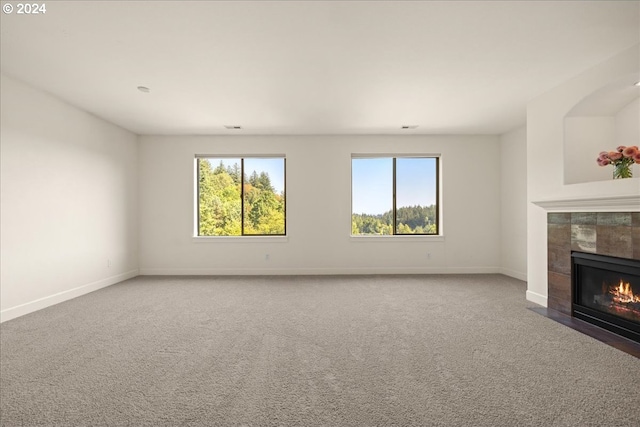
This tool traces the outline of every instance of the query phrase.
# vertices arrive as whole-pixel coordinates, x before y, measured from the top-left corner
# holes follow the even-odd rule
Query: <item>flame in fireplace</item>
[[[626,283],[621,279],[619,284],[613,286],[609,289],[609,293],[613,295],[613,301],[617,303],[627,304],[630,303],[640,303],[640,295],[634,295],[630,283]]]

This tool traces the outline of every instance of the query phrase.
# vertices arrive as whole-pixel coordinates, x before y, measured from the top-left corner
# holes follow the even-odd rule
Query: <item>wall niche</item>
[[[640,79],[639,74],[629,74],[595,91],[576,104],[564,118],[564,185],[612,180],[613,166],[600,167],[595,163],[600,151],[612,151],[619,146],[640,145],[640,86],[635,85]],[[640,165],[636,164],[632,166],[634,179],[640,178]]]

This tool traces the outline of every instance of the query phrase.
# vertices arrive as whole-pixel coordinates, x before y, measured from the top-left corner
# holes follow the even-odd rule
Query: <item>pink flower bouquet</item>
[[[613,179],[626,178],[632,178],[632,173],[631,166],[635,163],[640,165],[640,149],[636,146],[618,146],[615,151],[608,152],[604,151],[600,153],[596,163],[600,166],[614,165]]]

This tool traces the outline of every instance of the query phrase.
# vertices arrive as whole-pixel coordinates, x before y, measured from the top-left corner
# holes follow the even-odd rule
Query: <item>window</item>
[[[352,157],[352,235],[439,235],[439,209],[438,205],[439,171],[439,157]]]
[[[249,158],[209,157],[196,157],[197,175],[197,236],[244,236],[285,235],[286,226],[285,215],[285,157],[253,157]]]

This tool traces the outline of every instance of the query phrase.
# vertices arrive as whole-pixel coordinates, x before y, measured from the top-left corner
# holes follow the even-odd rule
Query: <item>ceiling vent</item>
[[[419,126],[417,125],[405,125],[401,126],[401,129],[415,129]]]
[[[226,129],[235,130],[239,130],[243,128],[241,126],[233,125],[226,125],[224,126]]]

